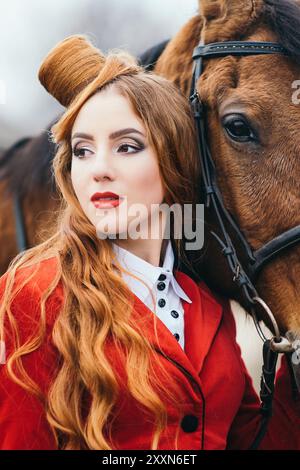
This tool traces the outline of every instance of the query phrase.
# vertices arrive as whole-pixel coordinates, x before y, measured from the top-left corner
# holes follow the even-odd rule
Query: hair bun
[[[73,35],[60,42],[51,50],[43,61],[40,67],[38,76],[41,83],[46,90],[63,106],[67,107],[79,92],[98,75],[105,62],[105,58],[100,51],[90,42],[86,36],[80,35]]]

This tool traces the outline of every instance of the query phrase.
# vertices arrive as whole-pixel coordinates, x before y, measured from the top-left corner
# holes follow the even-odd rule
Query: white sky
[[[70,34],[81,33],[90,33],[96,40],[97,46],[104,50],[115,47],[123,47],[136,54],[175,34],[180,28],[197,10],[198,0],[27,0],[0,0],[1,8],[0,29],[0,148],[5,147],[21,136],[35,134],[48,125],[59,109],[53,98],[47,94],[38,81],[37,74],[40,63],[48,52],[56,43]]]

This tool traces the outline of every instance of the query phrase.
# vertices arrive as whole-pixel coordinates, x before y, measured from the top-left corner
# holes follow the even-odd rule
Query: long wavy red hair
[[[83,211],[73,190],[70,173],[72,156],[70,138],[73,123],[83,104],[93,95],[111,85],[130,101],[137,115],[144,123],[150,144],[155,149],[167,203],[195,204],[197,180],[199,172],[193,122],[187,101],[172,83],[163,78],[144,71],[129,54],[122,52],[109,53],[106,57],[83,36],[71,36],[56,46],[44,60],[40,69],[39,77],[44,87],[68,109],[52,129],[54,141],[59,145],[53,164],[54,177],[61,196],[61,206],[55,234],[43,243],[18,255],[10,264],[0,310],[0,325],[1,339],[5,340],[5,325],[7,320],[15,337],[14,351],[8,359],[7,368],[11,378],[30,393],[36,394],[43,402],[47,419],[53,431],[58,447],[64,449],[113,449],[110,437],[109,418],[118,397],[119,387],[115,372],[104,352],[105,343],[110,338],[125,351],[128,393],[153,417],[153,436],[151,448],[157,449],[160,435],[167,423],[166,405],[162,397],[178,399],[176,384],[168,376],[168,391],[164,387],[160,379],[153,374],[152,367],[156,354],[151,344],[135,327],[131,320],[132,304],[130,291],[122,278],[122,268],[115,257],[110,241],[97,239],[96,230]],[[13,287],[17,269],[33,265],[38,266],[41,261],[54,256],[57,260],[58,269],[53,279],[41,295],[39,328],[26,344],[21,344],[19,328],[10,309],[16,293]],[[39,348],[45,339],[46,323],[46,301],[53,294],[59,283],[63,285],[64,301],[53,328],[52,340],[61,356],[60,366],[46,397],[23,367],[22,356]],[[83,419],[81,406],[86,392],[91,398],[89,411]],[[178,257],[184,257],[182,241],[178,238],[175,242]],[[23,284],[29,283],[34,273]],[[168,374],[163,369],[160,374]]]

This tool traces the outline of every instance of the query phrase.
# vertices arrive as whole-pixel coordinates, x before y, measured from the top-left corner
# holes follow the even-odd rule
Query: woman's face
[[[81,109],[74,123],[72,130],[72,156],[71,177],[75,193],[85,214],[96,228],[98,237],[105,238],[110,235],[123,234],[123,238],[130,238],[130,223],[137,220],[148,223],[152,212],[152,221],[155,214],[152,204],[158,205],[163,202],[164,194],[156,155],[154,150],[147,141],[145,128],[142,122],[135,113],[129,100],[122,96],[115,87],[111,86],[90,98]],[[108,200],[109,194],[105,195],[106,191],[120,198]],[[142,205],[143,209],[140,213],[135,204]]]

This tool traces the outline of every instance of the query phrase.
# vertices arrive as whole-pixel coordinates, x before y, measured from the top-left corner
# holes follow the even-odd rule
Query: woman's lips
[[[107,209],[112,208],[119,206],[122,201],[121,197],[117,199],[106,200],[102,199],[92,201],[95,207],[99,209],[99,208],[103,208]]]

